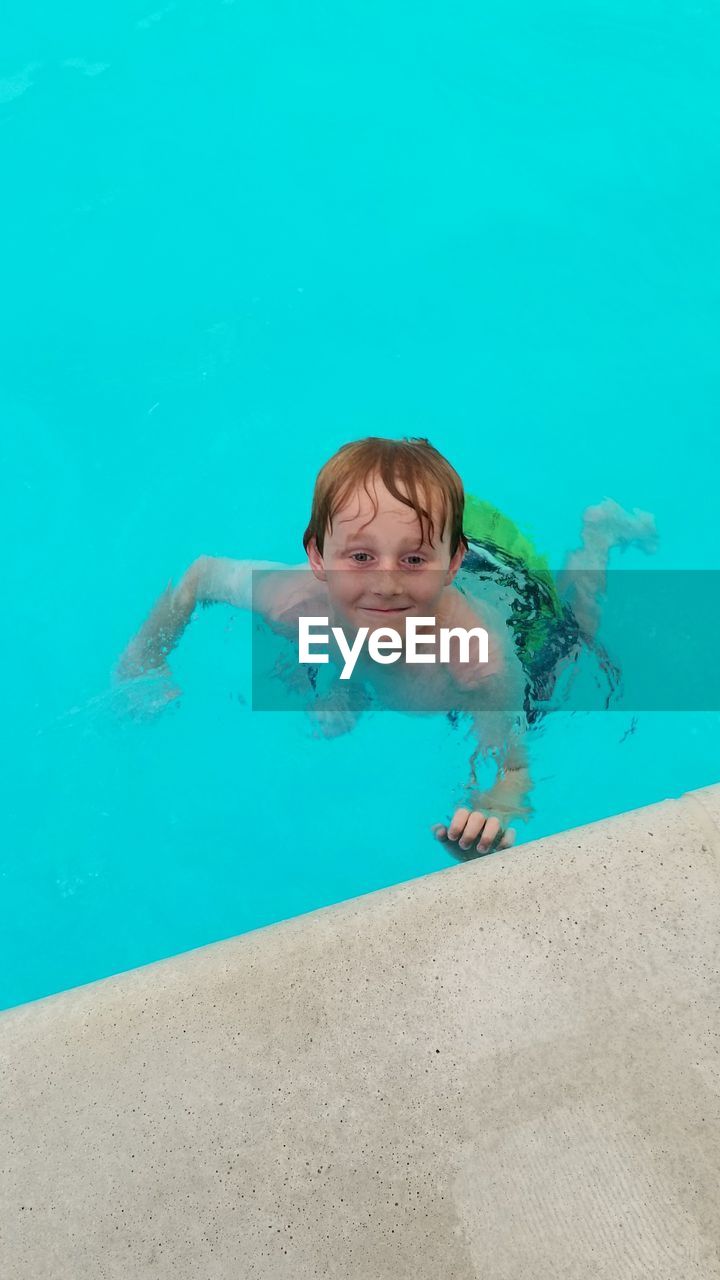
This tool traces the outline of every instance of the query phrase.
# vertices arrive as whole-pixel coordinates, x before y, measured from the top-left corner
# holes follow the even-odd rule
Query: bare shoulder
[[[504,669],[502,646],[498,620],[494,610],[474,594],[465,594],[456,590],[452,600],[452,626],[470,630],[480,627],[488,633],[488,661],[483,663],[477,661],[477,641],[470,640],[470,662],[461,662],[459,646],[451,644],[449,670],[452,681],[460,688],[467,690],[481,688],[490,677],[501,675]]]
[[[256,582],[253,595],[255,611],[260,613],[268,622],[275,625],[279,630],[296,632],[299,617],[317,614],[320,610],[327,614],[328,600],[326,585],[316,579],[310,568],[289,567],[284,569],[268,570],[256,575]]]

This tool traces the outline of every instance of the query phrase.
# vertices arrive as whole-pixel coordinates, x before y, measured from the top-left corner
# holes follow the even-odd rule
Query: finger
[[[442,824],[434,824],[431,828],[436,839],[443,841],[447,839],[448,832],[447,827]]]
[[[448,836],[450,840],[457,840],[464,829],[467,820],[470,815],[470,811],[465,808],[458,808],[455,813],[451,822],[448,832]]]
[[[483,812],[475,810],[470,814],[459,842],[460,848],[465,849],[470,847],[484,830],[487,818]]]
[[[483,828],[481,837],[477,845],[478,852],[487,852],[501,831],[500,821],[496,818],[492,817],[487,819]]]
[[[509,848],[513,845],[516,837],[516,831],[512,828],[508,828],[502,837],[498,845],[499,849]]]

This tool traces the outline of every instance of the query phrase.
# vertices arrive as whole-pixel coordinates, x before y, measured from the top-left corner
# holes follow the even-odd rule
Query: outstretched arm
[[[117,675],[124,680],[154,671],[167,671],[167,656],[180,640],[198,604],[227,603],[239,608],[249,608],[263,604],[271,588],[273,575],[268,575],[264,589],[255,582],[253,591],[253,571],[261,569],[287,569],[285,565],[276,562],[232,559],[220,557],[200,556],[187,570],[176,587],[170,582],[153,607],[145,622],[123,652],[118,663]]]

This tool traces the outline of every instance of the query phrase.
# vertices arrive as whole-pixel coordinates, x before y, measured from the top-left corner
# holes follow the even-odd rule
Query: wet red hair
[[[434,525],[429,508],[434,497],[439,498],[441,523],[440,534],[449,526],[451,559],[460,544],[469,549],[463,531],[464,493],[461,478],[447,460],[424,438],[404,438],[396,440],[371,436],[342,446],[321,468],[315,483],[310,520],[303,538],[305,551],[313,535],[322,556],[325,533],[332,530],[333,517],[344,505],[353,492],[364,486],[377,512],[377,505],[366,483],[376,474],[395,498],[415,511],[422,529],[433,546]],[[406,487],[407,495],[398,490],[398,481]]]

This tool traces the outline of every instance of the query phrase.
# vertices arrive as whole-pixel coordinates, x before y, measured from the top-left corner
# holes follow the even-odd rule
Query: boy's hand
[[[511,847],[515,840],[515,828],[503,827],[499,819],[479,809],[457,808],[449,827],[437,823],[432,828],[436,838],[449,846],[447,851],[461,859],[464,852],[471,850],[470,856],[487,853],[493,849],[503,849]]]
[[[157,667],[146,673],[120,677],[117,688],[118,707],[133,719],[140,721],[148,721],[153,720],[182,695],[182,690],[175,681],[169,666],[165,662],[161,667]]]

